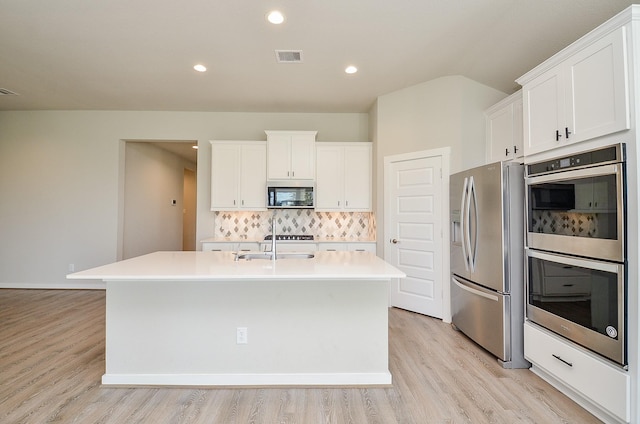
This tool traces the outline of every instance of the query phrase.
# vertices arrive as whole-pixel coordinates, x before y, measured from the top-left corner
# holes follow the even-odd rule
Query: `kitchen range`
[[[626,283],[626,223],[625,144],[616,145],[526,165],[527,204],[526,208],[527,236],[526,258],[527,296],[526,316],[528,320],[556,333],[624,367],[628,364],[626,340]]]
[[[523,223],[524,193],[523,166],[516,163],[498,162],[455,174],[450,177],[451,244],[451,292],[452,324],[498,358],[504,368],[528,368],[530,364],[523,358],[523,327],[524,317],[523,306],[524,286],[523,255]]]

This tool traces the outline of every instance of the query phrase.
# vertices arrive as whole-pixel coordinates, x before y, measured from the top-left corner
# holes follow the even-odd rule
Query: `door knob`
[[[394,238],[395,239],[391,239],[390,242],[394,244],[397,244],[399,241],[398,240]]]

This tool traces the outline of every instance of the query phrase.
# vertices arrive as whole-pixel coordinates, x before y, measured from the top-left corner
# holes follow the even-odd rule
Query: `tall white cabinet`
[[[349,211],[353,212],[372,211],[372,154],[371,143],[365,142],[359,143],[317,142],[316,147],[316,211]]]
[[[267,171],[268,179],[280,180],[293,179],[307,179],[312,180],[315,176],[315,141],[317,131],[278,131],[266,130],[268,147],[267,158]]]
[[[491,163],[519,158],[524,155],[523,146],[523,121],[522,92],[518,91],[489,108],[485,111],[486,137],[486,162]]]
[[[212,148],[211,171],[211,211],[250,210],[266,210],[266,162],[267,152],[266,141],[211,141]]]
[[[604,421],[613,423],[640,422],[640,268],[640,244],[638,240],[640,222],[637,218],[640,209],[639,176],[637,169],[640,164],[637,103],[640,98],[640,67],[637,60],[640,43],[640,5],[633,5],[603,24],[517,80],[523,87],[524,161],[528,163],[561,155],[575,153],[617,143],[625,143],[627,159],[627,264],[627,339],[628,367],[624,368],[612,363],[572,342],[529,321],[525,321],[525,356],[532,364],[532,370]],[[597,212],[607,209],[612,200],[603,195],[599,187],[593,184],[584,184],[575,188],[591,193],[586,204],[576,205],[576,209]]]

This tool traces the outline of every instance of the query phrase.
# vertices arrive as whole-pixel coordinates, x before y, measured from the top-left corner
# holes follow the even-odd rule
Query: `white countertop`
[[[314,252],[315,257],[311,259],[281,259],[274,261],[266,259],[258,259],[234,261],[234,252],[215,252],[197,251],[193,252],[169,251],[161,251],[67,275],[67,279],[134,280],[193,280],[212,281],[245,280],[317,280],[336,279],[359,280],[386,280],[406,277],[404,273],[370,252]]]

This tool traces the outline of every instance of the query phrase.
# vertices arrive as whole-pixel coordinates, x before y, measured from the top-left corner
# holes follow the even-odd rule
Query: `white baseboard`
[[[89,280],[85,281],[81,280],[76,280],[63,283],[5,283],[0,282],[0,289],[52,289],[73,290],[77,289],[82,290],[103,290],[107,287],[103,281],[97,281]]]
[[[129,386],[142,386],[146,385],[157,386],[347,386],[392,385],[392,376],[388,371],[379,373],[316,373],[266,374],[104,374],[102,378],[102,385]]]

